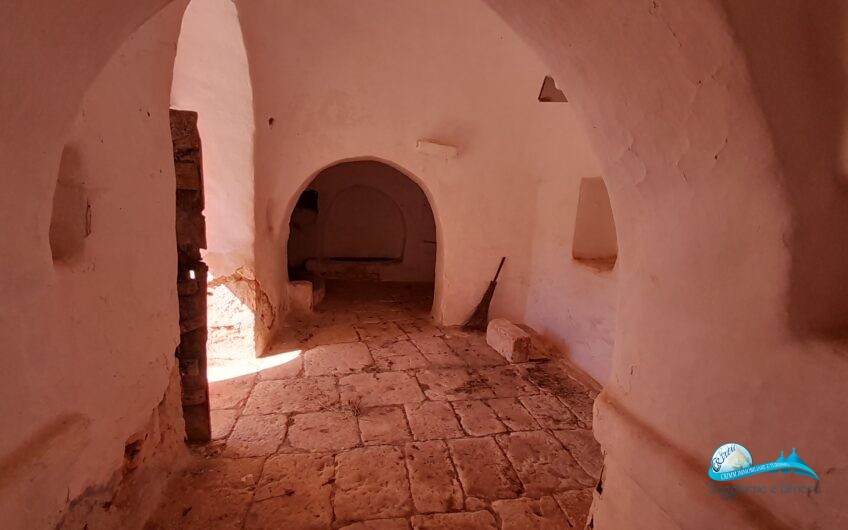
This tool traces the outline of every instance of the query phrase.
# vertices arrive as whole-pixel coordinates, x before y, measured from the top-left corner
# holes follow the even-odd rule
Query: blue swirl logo
[[[794,447],[789,457],[785,457],[782,450],[779,459],[772,462],[755,465],[751,454],[745,447],[737,443],[727,443],[716,449],[711,460],[708,474],[714,481],[729,481],[764,473],[793,473],[811,477],[818,481],[820,477],[800,458]]]

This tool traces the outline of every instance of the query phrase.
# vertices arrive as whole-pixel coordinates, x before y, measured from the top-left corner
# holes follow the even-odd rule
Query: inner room
[[[435,219],[428,200],[422,189],[410,178],[394,167],[378,161],[361,160],[342,162],[320,171],[300,195],[291,215],[287,248],[288,276],[296,291],[292,301],[293,305],[305,310],[317,307],[325,297],[333,299],[352,282],[361,282],[360,291],[372,286],[377,291],[389,291],[407,284],[431,303],[434,284],[437,242]]]

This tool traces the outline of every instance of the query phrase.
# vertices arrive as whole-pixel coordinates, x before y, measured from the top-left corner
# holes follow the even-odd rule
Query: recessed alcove
[[[84,247],[84,241],[90,232],[90,208],[83,180],[83,168],[79,151],[74,146],[65,146],[61,158],[58,177],[54,193],[50,226],[49,231],[49,238],[52,256],[55,262],[68,261],[81,253]]]
[[[572,255],[576,261],[601,271],[612,270],[617,260],[618,250],[615,222],[609,197],[603,178],[599,177],[581,179],[573,242]]]
[[[564,93],[557,85],[554,79],[550,76],[546,76],[543,81],[538,98],[538,102],[568,102],[568,100]]]

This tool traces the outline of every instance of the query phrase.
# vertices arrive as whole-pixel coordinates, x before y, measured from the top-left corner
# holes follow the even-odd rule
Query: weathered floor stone
[[[362,340],[367,341],[392,340],[404,340],[408,338],[406,335],[395,322],[377,322],[375,323],[367,323],[357,324],[355,327]]]
[[[568,452],[564,450],[553,436],[544,431],[530,431],[499,435],[497,438],[524,486],[525,495],[532,497],[537,497],[571,489],[579,489],[593,484],[594,480],[581,468]]]
[[[447,442],[461,482],[466,495],[489,500],[512,498],[519,496],[522,492],[522,488],[514,471],[493,438],[461,438]]]
[[[337,455],[336,490],[334,500],[335,513],[337,521],[343,522],[408,516],[412,509],[409,485],[403,454],[399,447],[379,446],[354,449]]]
[[[234,457],[266,456],[275,453],[283,442],[286,432],[287,416],[280,414],[271,414],[267,415],[242,415],[236,423],[226,443],[225,456]]]
[[[565,447],[586,472],[596,480],[600,478],[601,472],[603,465],[603,457],[600,445],[595,438],[591,431],[584,429],[577,429],[575,430],[565,430],[553,431],[554,435]]]
[[[326,325],[317,326],[310,329],[310,335],[307,342],[307,347],[312,348],[322,345],[331,344],[340,344],[345,343],[358,342],[360,339],[353,325],[349,323],[334,323]]]
[[[329,528],[332,520],[332,510],[331,499],[334,468],[333,457],[325,455],[299,454],[283,454],[270,457],[266,462],[255,496],[256,501],[248,514],[246,528],[271,530],[280,528],[317,529]]]
[[[481,376],[492,389],[497,397],[514,397],[526,395],[538,394],[539,390],[522,376],[518,369],[512,365],[479,368],[478,372]]]
[[[425,515],[420,515],[412,517],[412,525],[414,530],[497,530],[497,526],[494,518],[490,512],[486,511],[479,511],[475,512],[453,513]]]
[[[424,370],[417,372],[416,376],[428,398],[434,400],[458,400],[481,399],[494,397],[494,393],[487,385],[484,380],[471,369],[459,368],[445,368]]]
[[[234,378],[209,383],[209,397],[211,409],[227,409],[236,408],[242,406],[250,394],[254,386],[256,379],[255,375],[247,375]]]
[[[442,337],[435,337],[414,335],[410,338],[414,344],[433,367],[451,367],[466,366],[466,364],[448,345]]]
[[[535,430],[540,428],[539,424],[525,408],[515,399],[509,398],[489,399],[486,402],[495,412],[498,417],[507,427],[511,431],[520,431]]]
[[[357,446],[360,441],[356,419],[350,412],[317,412],[294,415],[289,429],[288,440],[290,448],[312,451],[336,451]]]
[[[593,488],[585,488],[578,490],[573,490],[554,494],[554,497],[567,517],[569,524],[568,528],[583,529],[587,522],[593,499]]]
[[[316,377],[263,381],[258,382],[247,401],[244,411],[245,414],[261,414],[317,411],[339,402],[334,378],[327,376]]]
[[[501,521],[501,530],[524,530],[528,529],[549,530],[561,530],[568,527],[568,521],[553,497],[545,496],[537,500],[527,498],[493,501],[492,506],[493,510],[497,513]]]
[[[211,435],[211,440],[216,440],[227,437],[232,430],[239,415],[239,411],[235,409],[220,409],[210,411],[211,424],[212,428]]]
[[[483,436],[505,432],[507,429],[494,412],[484,401],[476,400],[469,401],[454,401],[452,404],[455,411],[459,417],[461,424],[466,433],[472,436]]]
[[[342,401],[346,403],[357,403],[362,407],[382,406],[417,402],[423,400],[424,396],[415,378],[403,372],[386,372],[382,373],[369,373],[355,374],[344,377],[339,380],[339,386]]]
[[[339,375],[339,376],[362,371],[365,367],[374,364],[367,346],[361,342],[347,343],[318,346],[304,353],[304,364],[306,376]]]
[[[348,525],[340,528],[340,530],[410,530],[409,522],[406,519],[394,518],[392,519],[386,519],[363,521]]]
[[[367,445],[395,445],[411,441],[411,437],[404,412],[400,407],[377,407],[364,410],[358,417],[360,433],[363,443]]]
[[[480,334],[460,332],[455,332],[452,334],[446,334],[444,338],[447,343],[454,352],[468,365],[473,367],[477,367],[499,365],[504,365],[508,362],[487,344],[484,336]]]
[[[396,322],[402,331],[412,338],[413,337],[433,337],[440,336],[445,332],[430,318],[417,318],[413,319],[404,319]]]
[[[519,399],[524,406],[533,416],[543,428],[550,429],[570,429],[578,427],[577,419],[571,411],[554,396],[550,394],[541,394],[530,396],[521,396]]]
[[[588,394],[575,393],[567,397],[562,396],[558,396],[559,400],[571,410],[578,419],[578,427],[586,429],[592,429],[594,398]]]
[[[259,372],[258,376],[260,380],[282,379],[287,379],[299,376],[303,369],[303,359],[302,355],[298,355],[298,356],[284,363],[264,368]]]
[[[197,458],[185,472],[179,474],[168,486],[164,496],[167,501],[146,525],[146,529],[167,530],[178,528],[205,528],[238,529],[242,527],[253,496],[253,491],[259,479],[263,458],[246,458],[232,459],[219,457],[213,459]]]
[[[461,510],[463,506],[463,493],[456,477],[453,465],[450,459],[447,447],[443,441],[430,441],[428,442],[417,442],[406,444],[404,449],[409,476],[413,501],[416,510],[420,513],[447,512]]]
[[[481,335],[438,326],[427,316],[431,303],[411,301],[385,285],[356,284],[357,297],[341,301],[330,296],[317,311],[287,323],[286,336],[291,348],[276,340],[270,351],[281,353],[259,359],[219,359],[213,377],[258,371],[211,384],[213,425],[218,441],[193,451],[201,465],[187,474],[177,474],[147,530],[345,528],[356,530],[407,530],[414,519],[417,528],[494,528],[501,524],[544,528],[551,501],[537,498],[553,495],[572,527],[583,528],[596,481],[588,475],[598,472],[602,456],[589,431],[576,430],[590,422],[594,391],[559,360],[509,365],[485,344]],[[353,363],[361,373],[308,376],[304,355],[289,350],[312,348],[341,351],[333,345],[362,342],[375,363]],[[311,354],[310,373],[344,371],[336,358]],[[408,408],[419,437],[441,436],[447,440],[413,441],[406,413]],[[444,336],[464,355],[471,367],[450,348]],[[366,295],[374,289],[388,289],[376,298]],[[519,502],[500,502],[515,497],[526,499]],[[354,326],[360,326],[366,337],[360,337]],[[522,402],[542,421],[541,426]],[[264,455],[241,458],[242,453]],[[587,485],[571,483],[577,477]]]
[[[453,410],[448,402],[425,401],[420,403],[406,404],[404,408],[415,440],[424,440],[456,438],[464,435],[458,423]]]
[[[372,356],[378,369],[382,371],[398,371],[420,369],[428,367],[429,363],[426,359],[410,341],[399,341],[386,346],[375,343],[369,344]]]

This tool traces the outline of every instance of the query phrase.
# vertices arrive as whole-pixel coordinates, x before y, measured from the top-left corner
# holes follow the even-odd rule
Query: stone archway
[[[309,180],[296,201],[290,217],[286,255],[289,281],[311,279],[323,285],[325,280],[434,283],[438,280],[435,274],[437,255],[437,225],[431,202],[419,184],[395,167],[376,160],[361,159],[345,161],[326,167]]]

